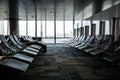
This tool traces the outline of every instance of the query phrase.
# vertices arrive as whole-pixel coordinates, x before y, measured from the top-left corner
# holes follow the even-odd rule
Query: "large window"
[[[28,35],[34,37],[35,37],[35,21],[28,21]]]
[[[60,21],[56,21],[56,33],[55,33],[55,30],[54,21],[45,21],[47,22],[43,21],[37,21],[37,37],[40,37],[52,39],[52,43],[55,41],[53,40],[55,36],[55,34],[56,34],[56,38],[58,39],[58,38],[62,39],[60,40],[56,42],[61,42],[63,38],[64,39],[65,38],[72,37],[73,35],[73,21],[64,21],[66,22]],[[32,21],[26,21],[28,22],[20,20],[19,23],[19,35],[26,35],[26,34],[30,36],[35,37],[35,32],[36,34],[35,27],[35,21],[30,20]],[[50,39],[49,43],[51,41]],[[76,27],[77,29],[77,24]]]
[[[47,37],[54,37],[54,21],[47,21],[46,24],[46,33]]]
[[[8,22],[7,20],[4,20],[4,35],[8,35],[9,34],[9,30],[8,25],[9,27]]]
[[[4,21],[0,21],[0,34],[4,35],[8,35],[8,21],[6,20],[2,20]]]
[[[73,21],[65,21],[65,37],[72,37],[73,35]]]
[[[4,34],[4,22],[2,21],[0,21],[0,34]]]
[[[21,21],[20,19],[19,24],[19,35],[26,35],[26,21]]]
[[[42,37],[46,37],[46,27],[45,26],[46,22],[44,21],[42,21]]]
[[[64,37],[63,25],[63,21],[56,21],[56,37]]]
[[[106,20],[105,23],[105,34],[110,34],[110,22]]]
[[[42,28],[40,27],[42,27],[41,22],[42,21],[37,21],[37,37],[41,37],[42,32],[41,31]]]
[[[46,37],[54,37],[54,21],[45,21],[47,22],[44,21],[40,22],[42,21],[37,21],[37,37],[41,37],[39,36]],[[64,21],[56,21],[56,37],[64,37],[64,30],[65,32],[65,37],[72,37],[73,35],[73,21],[65,21],[65,26],[62,25],[64,25],[63,22]],[[28,34],[30,36],[33,36],[34,38],[35,34],[35,21],[28,21],[27,24],[28,22],[28,26],[26,24],[26,22],[27,21],[22,21],[21,19],[19,22],[19,35],[24,35]],[[26,26],[29,28],[27,29],[29,30],[26,30]],[[4,21],[5,25],[7,25],[6,22],[5,23]],[[1,24],[2,26],[2,21]],[[76,27],[77,29],[77,24]],[[45,25],[46,23],[46,27]],[[28,31],[28,33],[26,32]]]

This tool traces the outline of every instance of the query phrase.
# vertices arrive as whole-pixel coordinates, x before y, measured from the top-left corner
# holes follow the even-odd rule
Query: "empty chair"
[[[11,46],[5,39],[3,35],[0,35],[0,38],[3,44],[4,46],[5,44],[5,47],[12,51],[14,53],[18,53],[18,52],[26,55],[33,56],[37,55],[39,53],[36,52],[25,49],[26,50],[18,50],[17,48],[13,47],[11,47]]]
[[[84,42],[87,36],[83,36],[81,40],[80,39],[76,45],[73,46],[77,48],[82,42]]]
[[[112,54],[104,57],[102,58],[110,62],[114,62],[118,60],[120,60],[120,52],[119,54],[120,50],[120,47],[118,47]]]
[[[32,48],[28,47],[24,47],[18,44],[14,39],[12,35],[9,36],[9,41],[16,47],[19,49],[23,49],[21,50],[27,49],[35,52],[39,52],[39,50],[37,49]]]
[[[91,54],[96,55],[97,55],[104,52],[106,50],[104,48],[110,44],[113,37],[111,36],[113,35],[105,35],[105,36],[102,42],[98,48],[90,52]]]
[[[93,45],[95,41],[95,36],[91,36],[91,37],[88,42],[84,45],[80,47],[79,48],[79,49],[83,49],[93,46]]]
[[[19,45],[23,47],[26,47],[38,49],[38,50],[42,48],[41,47],[36,45],[34,48],[34,45],[28,46],[20,41],[16,35],[12,35],[14,39],[17,43]]]
[[[102,35],[97,35],[95,41],[95,43],[90,47],[86,49],[83,49],[87,52],[89,52],[94,50],[98,48],[101,43],[102,43],[103,39],[104,36]]]
[[[89,40],[91,36],[90,35],[86,37],[81,43],[82,44],[77,45],[76,48],[80,49],[78,48],[86,44]]]
[[[120,59],[120,53],[119,55],[120,49],[120,35],[119,35],[116,41],[112,43],[109,47],[107,47],[106,51],[103,53],[108,54],[102,58],[108,61],[112,62],[116,61]]]
[[[84,35],[82,35],[78,40],[76,43],[72,44],[73,47],[78,45],[84,38]]]
[[[82,40],[83,36],[80,36],[76,41],[68,45],[72,46],[75,46],[76,45]]]
[[[82,36],[79,36],[77,37],[70,43],[67,45],[71,46],[78,42],[81,37]]]
[[[9,59],[5,58],[7,59],[0,60],[0,69],[5,72],[8,73],[19,73],[24,72],[28,69],[29,65],[29,64],[16,60],[11,58]]]
[[[0,55],[5,56],[8,58],[13,58],[24,62],[31,63],[32,63],[32,62],[34,58],[31,57],[23,54],[21,53],[15,53],[10,50],[0,43],[0,51],[1,51]],[[1,40],[0,42],[2,42]]]
[[[40,49],[40,51],[45,52],[47,51],[47,47],[46,46],[43,42],[39,41],[33,41],[29,40],[29,37],[24,37],[26,36],[20,38],[21,40],[22,41],[28,46]]]

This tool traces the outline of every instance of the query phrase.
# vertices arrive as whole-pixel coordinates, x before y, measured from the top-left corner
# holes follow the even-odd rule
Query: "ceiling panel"
[[[37,6],[36,5],[37,9],[37,19],[40,20],[45,20],[45,12],[46,12],[47,19],[46,20],[54,20],[54,16],[55,2],[56,1],[56,10],[57,20],[63,20],[64,5],[65,7],[65,16],[66,20],[72,19],[73,17],[72,18],[73,12],[73,0],[22,0],[18,0],[19,12],[19,19],[22,20],[26,20],[26,12],[27,10],[27,15],[29,20],[35,20],[35,2]],[[0,19],[7,19],[9,17],[9,13],[8,0],[0,0]]]

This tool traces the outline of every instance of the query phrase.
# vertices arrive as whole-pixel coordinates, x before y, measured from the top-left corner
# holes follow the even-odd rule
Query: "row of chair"
[[[3,71],[9,73],[9,72],[18,73],[25,72],[33,61],[36,55],[41,52],[46,52],[46,45],[34,40],[35,41],[29,41],[26,43],[23,41],[21,41],[21,38],[15,35],[9,35],[3,36],[5,35],[0,35],[0,71]]]
[[[120,49],[120,34],[117,39],[116,38],[115,40],[113,35],[97,35],[89,36],[91,35],[87,36],[83,36],[85,35],[81,36],[75,37],[70,40],[65,42],[67,45],[83,50],[86,52],[87,52],[93,55],[101,55],[103,59],[108,60],[106,61],[112,62],[119,61],[120,59],[120,53],[119,55]]]

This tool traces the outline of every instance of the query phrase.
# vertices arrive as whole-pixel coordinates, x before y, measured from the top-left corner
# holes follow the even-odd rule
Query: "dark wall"
[[[114,4],[115,3],[115,0],[84,0],[84,1],[81,1],[81,0],[75,0],[76,5],[75,5],[75,9],[76,10],[75,13],[77,17],[76,18],[78,17],[77,15],[79,15],[80,14],[80,12],[83,12],[83,10],[85,10],[87,6],[88,7],[89,4],[92,4],[93,5],[93,8],[89,11],[87,13],[91,13],[92,12],[92,14],[91,17],[95,15],[97,15],[100,14],[100,12],[103,12],[103,16],[104,16],[104,14],[106,15],[107,14],[106,11],[104,11],[104,9],[108,9],[116,4]],[[108,10],[107,12],[110,12],[110,14],[107,15],[107,16],[104,17],[106,17],[112,15],[114,13],[115,9]],[[91,18],[89,17],[87,15],[83,17],[85,17],[85,20],[86,18]],[[112,10],[114,11],[111,13]],[[97,17],[100,17],[100,16],[97,16]],[[79,17],[81,19],[81,17]],[[110,6],[109,5],[110,5]],[[109,7],[108,7],[109,6]],[[85,13],[84,13],[85,14]]]
[[[88,19],[97,20],[109,20],[113,18],[111,17],[120,17],[120,4],[117,5],[112,7],[104,11],[98,13],[94,15],[90,18]]]

